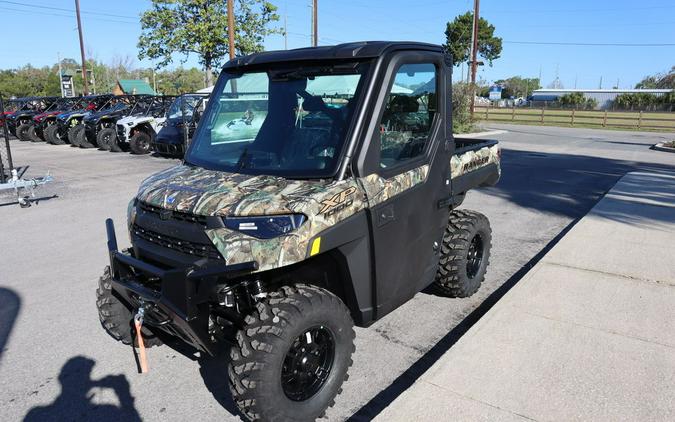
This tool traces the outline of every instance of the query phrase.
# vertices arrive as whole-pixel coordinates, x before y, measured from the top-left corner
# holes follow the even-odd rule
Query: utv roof
[[[443,52],[441,45],[417,42],[385,41],[366,41],[340,44],[333,46],[312,47],[288,50],[281,50],[257,53],[233,59],[225,64],[224,69],[290,61],[302,61],[371,58],[380,56],[394,50],[423,50],[437,52]]]

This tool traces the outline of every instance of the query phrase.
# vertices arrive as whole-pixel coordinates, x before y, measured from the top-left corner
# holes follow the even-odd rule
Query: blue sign
[[[498,85],[494,85],[489,88],[489,100],[492,101],[497,101],[501,99],[502,97],[502,87]]]

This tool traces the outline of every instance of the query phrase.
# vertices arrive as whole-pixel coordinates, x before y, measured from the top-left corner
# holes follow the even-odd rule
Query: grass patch
[[[496,108],[476,107],[474,117],[478,120],[486,120],[495,122],[551,126],[595,128],[608,129],[631,130],[660,131],[675,131],[675,113],[653,112],[621,112],[590,110],[544,109],[542,119],[542,109],[515,108]]]

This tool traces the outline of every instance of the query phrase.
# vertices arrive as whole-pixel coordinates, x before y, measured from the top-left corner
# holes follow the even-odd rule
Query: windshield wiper
[[[245,168],[250,164],[251,159],[251,155],[248,154],[248,148],[244,148],[243,152],[240,155],[236,164],[238,170],[244,169]]]

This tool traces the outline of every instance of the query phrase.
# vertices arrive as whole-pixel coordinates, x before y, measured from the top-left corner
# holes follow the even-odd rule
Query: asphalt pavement
[[[94,301],[97,280],[107,260],[103,221],[110,216],[117,221],[120,244],[129,243],[123,234],[126,207],[143,178],[178,162],[161,158],[11,141],[16,165],[32,165],[27,175],[40,176],[49,170],[56,180],[39,194],[59,196],[24,210],[15,205],[0,208],[0,420],[15,420],[47,413],[57,419],[116,420],[236,420],[227,387],[225,358],[193,360],[167,347],[149,349],[150,374],[139,376],[131,349],[113,341],[100,327]],[[629,171],[674,171],[675,155],[649,150],[651,145],[674,137],[664,134],[541,127],[489,125],[508,132],[493,136],[503,145],[503,176],[498,186],[470,192],[463,206],[486,213],[493,228],[493,252],[486,280],[477,294],[468,299],[446,299],[424,292],[367,329],[357,329],[355,361],[342,394],[327,414],[328,420],[368,420],[380,413],[428,369],[562,237],[571,226],[592,208],[601,196]]]

